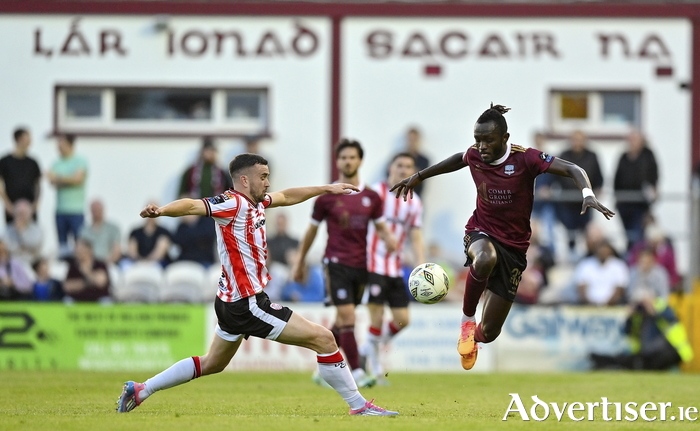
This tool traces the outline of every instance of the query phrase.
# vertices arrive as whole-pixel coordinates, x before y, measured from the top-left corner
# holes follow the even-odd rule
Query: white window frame
[[[588,133],[593,133],[615,135],[625,135],[633,129],[642,129],[643,92],[638,88],[612,88],[606,89],[554,88],[549,91],[549,122],[551,132],[558,134],[567,134],[577,130],[581,130]],[[638,94],[637,114],[639,125],[629,124],[620,124],[605,122],[603,116],[603,94],[612,92],[629,92]],[[564,119],[560,117],[561,109],[561,98],[558,96],[562,93],[583,93],[587,94],[588,106],[588,113],[589,117],[585,119]]]

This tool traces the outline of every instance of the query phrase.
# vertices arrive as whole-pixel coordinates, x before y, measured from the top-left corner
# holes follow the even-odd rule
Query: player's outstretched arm
[[[305,201],[313,197],[323,194],[349,194],[353,192],[360,192],[359,188],[353,185],[345,183],[336,183],[320,186],[299,187],[286,189],[279,192],[275,192],[269,193],[272,201],[269,207],[287,206],[294,205]]]
[[[185,198],[174,201],[166,205],[160,207],[154,204],[148,204],[140,213],[141,218],[155,218],[161,216],[178,217],[188,215],[199,215],[203,216],[207,214],[206,206],[202,200],[196,199],[189,199]]]
[[[598,211],[604,215],[608,219],[613,217],[615,213],[600,203],[593,193],[589,179],[584,169],[573,163],[556,157],[546,172],[558,175],[570,177],[582,192],[583,196],[583,200],[581,214],[584,214],[589,207]]]
[[[317,234],[318,228],[316,224],[310,223],[302,239],[297,256],[292,269],[291,276],[293,280],[300,283],[304,281],[304,276],[305,260],[308,252]]]
[[[438,175],[455,171],[464,168],[466,165],[463,160],[464,153],[460,152],[453,155],[436,164],[428,167],[407,178],[406,178],[391,187],[390,192],[395,192],[396,199],[403,196],[403,199],[413,198],[413,189],[423,181],[431,177]]]

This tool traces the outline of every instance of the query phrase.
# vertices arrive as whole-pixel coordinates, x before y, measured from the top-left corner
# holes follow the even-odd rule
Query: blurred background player
[[[199,377],[223,371],[235,355],[243,340],[251,336],[309,348],[317,353],[318,369],[323,378],[350,405],[350,415],[394,415],[399,414],[376,406],[362,397],[330,331],[322,326],[311,322],[284,306],[271,302],[264,290],[270,278],[266,265],[266,249],[265,208],[294,205],[322,194],[344,194],[360,190],[355,186],[343,183],[323,186],[291,188],[278,192],[268,193],[270,173],[265,159],[258,155],[246,153],[234,158],[228,166],[234,187],[217,196],[200,199],[180,199],[161,207],[150,204],[139,214],[146,219],[162,216],[177,217],[192,215],[212,217],[216,221],[217,243],[223,271],[215,301],[215,309],[218,321],[212,343],[206,355],[185,358],[143,383],[127,381],[117,404],[117,412],[130,412],[155,392],[182,384]]]
[[[528,249],[531,232],[530,219],[533,203],[535,177],[544,172],[571,177],[583,194],[582,214],[590,206],[609,218],[615,214],[600,204],[596,199],[585,171],[573,163],[553,157],[536,149],[522,147],[508,142],[510,136],[504,114],[511,109],[493,104],[477,119],[474,129],[475,144],[466,151],[458,153],[403,180],[392,187],[398,197],[408,198],[417,184],[430,177],[456,171],[469,166],[478,194],[475,211],[465,227],[464,245],[467,258],[465,265],[469,267],[463,302],[463,314],[458,348],[463,368],[469,370],[475,365],[478,351],[477,342],[489,343],[497,338],[513,303],[522,273],[527,264],[525,253]],[[481,322],[477,326],[475,317],[477,305],[483,293],[484,299]]]
[[[384,221],[382,200],[376,192],[368,188],[360,181],[359,170],[364,153],[360,143],[354,140],[342,139],[335,147],[336,162],[339,173],[338,183],[350,183],[361,191],[356,193],[340,195],[324,195],[315,200],[311,223],[301,241],[299,253],[292,272],[293,281],[303,282],[306,256],[317,234],[319,224],[325,220],[327,225],[328,237],[324,258],[327,277],[327,291],[330,301],[336,308],[336,319],[332,330],[344,352],[358,386],[367,387],[374,385],[375,380],[366,374],[360,363],[355,331],[355,307],[361,303],[367,279],[367,234],[370,221],[374,223],[378,235],[385,242],[389,251],[395,250],[395,239],[388,229]]]
[[[425,263],[423,238],[421,229],[422,221],[422,202],[416,193],[411,200],[406,201],[394,198],[389,190],[392,185],[417,172],[414,158],[409,153],[399,153],[392,158],[387,179],[372,186],[382,199],[384,216],[387,227],[396,239],[396,250],[388,252],[385,244],[380,238],[373,225],[369,225],[368,244],[368,297],[367,304],[370,315],[370,325],[366,340],[360,349],[360,355],[366,359],[365,369],[376,378],[379,384],[385,384],[380,353],[382,349],[395,335],[409,325],[409,314],[408,310],[409,296],[404,279],[402,260],[403,247],[408,239],[412,245],[414,264]],[[385,328],[383,324],[384,307],[386,303],[391,309],[392,319]]]

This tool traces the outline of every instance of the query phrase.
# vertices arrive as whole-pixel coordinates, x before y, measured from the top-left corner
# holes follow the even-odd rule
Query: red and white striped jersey
[[[233,302],[260,293],[271,278],[266,267],[267,250],[265,220],[265,210],[271,203],[271,198],[267,194],[264,201],[256,205],[249,198],[233,189],[229,189],[220,195],[202,199],[207,209],[207,215],[213,218],[216,223],[217,245],[222,267],[222,274],[219,282],[217,295],[223,302]]]
[[[387,227],[394,236],[397,242],[397,250],[387,254],[386,245],[378,236],[374,224],[370,225],[368,233],[368,271],[374,273],[391,277],[399,277],[403,275],[401,259],[401,253],[407,236],[412,228],[421,228],[422,222],[422,202],[415,192],[413,198],[405,201],[401,198],[397,199],[389,190],[389,186],[384,182],[380,182],[371,187],[381,196],[383,203],[383,213]]]

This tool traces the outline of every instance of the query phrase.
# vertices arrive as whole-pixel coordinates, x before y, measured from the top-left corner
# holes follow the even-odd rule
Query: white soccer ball
[[[409,289],[412,296],[419,302],[426,304],[434,304],[440,301],[447,295],[449,288],[449,278],[443,268],[439,265],[435,263],[423,263],[415,268],[411,273],[409,277]]]

